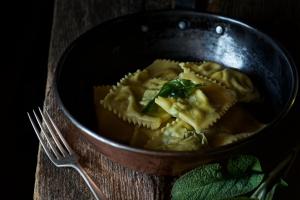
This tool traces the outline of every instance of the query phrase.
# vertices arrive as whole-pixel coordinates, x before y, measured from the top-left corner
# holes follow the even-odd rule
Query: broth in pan
[[[225,145],[247,138],[265,126],[249,113],[244,105],[261,101],[261,96],[249,77],[245,74],[234,69],[224,67],[217,63],[205,61],[201,62],[180,62],[169,60],[158,59],[144,69],[125,75],[116,85],[94,86],[94,101],[97,113],[99,132],[104,135],[132,146],[153,150],[172,151],[193,151]]]

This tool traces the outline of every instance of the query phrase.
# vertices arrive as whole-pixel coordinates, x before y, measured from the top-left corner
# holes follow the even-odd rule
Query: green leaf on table
[[[258,172],[258,173],[262,172],[262,169],[259,161],[255,156],[251,155],[238,155],[240,156],[235,156],[230,158],[228,161],[227,166],[227,170],[230,175],[239,177],[240,176],[244,175],[245,173]]]
[[[152,110],[152,109],[155,104],[155,98],[157,98],[159,96],[166,97],[181,98],[185,98],[191,95],[198,86],[200,86],[200,84],[194,84],[192,81],[184,79],[174,79],[176,80],[172,80],[164,84],[156,96],[151,100],[148,103],[143,109],[142,112],[145,113],[146,113]]]
[[[187,173],[179,178],[174,184],[171,193],[173,200],[180,200],[184,199],[189,200],[217,200],[226,199],[239,196],[247,193],[253,190],[260,184],[263,179],[264,175],[260,173],[252,171],[252,162],[244,162],[244,159],[237,160],[233,160],[228,162],[228,166],[231,171],[230,173],[219,163],[208,164],[197,168]],[[240,167],[235,168],[233,165],[234,163],[238,166],[242,166],[241,168],[246,170],[241,170],[245,172],[240,174]],[[246,160],[249,158],[245,158]]]

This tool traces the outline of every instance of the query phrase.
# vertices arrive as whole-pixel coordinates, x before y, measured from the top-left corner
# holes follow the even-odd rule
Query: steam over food
[[[144,69],[125,75],[116,85],[108,86],[95,86],[94,91],[94,97],[98,120],[99,132],[108,137],[136,147],[155,150],[176,151],[192,151],[229,144],[246,138],[265,126],[253,117],[242,105],[260,100],[260,96],[249,77],[245,74],[234,69],[223,67],[215,62],[180,62],[158,59]]]

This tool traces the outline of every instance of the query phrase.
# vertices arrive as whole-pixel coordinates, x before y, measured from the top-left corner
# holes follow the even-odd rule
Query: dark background
[[[38,146],[38,140],[27,118],[26,112],[43,105],[47,70],[47,61],[51,30],[53,11],[53,0],[31,0],[27,1],[10,1],[8,6],[2,6],[2,10],[7,13],[3,19],[5,25],[0,29],[7,34],[3,38],[5,43],[2,63],[1,82],[1,93],[2,111],[1,146],[1,180],[0,199],[33,199],[34,182],[36,162]]]
[[[4,39],[9,41],[9,46],[4,50],[10,54],[5,59],[9,60],[7,67],[3,66],[2,75],[2,95],[1,95],[3,110],[2,116],[5,128],[2,131],[1,148],[3,148],[2,152],[2,160],[1,164],[4,168],[1,173],[1,188],[3,196],[9,195],[9,199],[33,199],[34,181],[38,142],[25,113],[38,106],[42,106],[43,102],[46,81],[47,65],[47,61],[51,30],[53,11],[53,0],[32,0],[19,3],[13,14],[15,19],[10,19],[7,28],[9,30],[8,35]],[[256,17],[249,18],[250,14],[246,12],[242,15],[235,13],[222,13],[225,15],[230,16],[251,24],[269,35],[285,47],[294,59],[297,65],[300,66],[300,19],[300,6],[286,6],[286,4],[293,1],[289,0],[279,4],[265,8],[265,12],[271,13],[267,17],[260,20]],[[298,124],[296,114],[300,112],[298,100],[290,115],[285,119],[285,123]],[[296,169],[300,166],[296,165],[290,173],[294,176],[289,179],[300,178]],[[292,189],[300,188],[299,184],[289,186]],[[300,129],[297,129],[298,134]]]

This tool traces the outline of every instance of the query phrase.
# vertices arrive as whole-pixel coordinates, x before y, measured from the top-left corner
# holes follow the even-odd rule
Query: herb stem
[[[295,160],[300,148],[299,149],[300,145],[297,145],[292,151],[292,152],[287,155],[284,160],[279,163],[269,174],[267,178],[254,192],[251,196],[251,198],[256,198],[259,200],[263,200],[265,199],[267,194],[272,187],[278,182],[279,178],[280,175],[283,174],[283,177],[287,176],[289,170],[293,164],[294,160]],[[285,169],[287,169],[283,172],[281,172]]]

